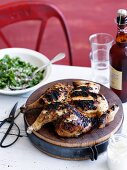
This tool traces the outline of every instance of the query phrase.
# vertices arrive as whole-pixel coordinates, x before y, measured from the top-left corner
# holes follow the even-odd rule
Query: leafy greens
[[[0,60],[0,89],[9,88],[10,86],[17,87],[21,87],[25,85],[29,85],[27,86],[30,87],[34,86],[40,82],[43,78],[44,74],[43,76],[44,71],[39,71],[31,80],[32,74],[38,67],[35,67],[28,62],[23,61],[18,57],[13,58],[8,55],[6,55],[1,59]]]

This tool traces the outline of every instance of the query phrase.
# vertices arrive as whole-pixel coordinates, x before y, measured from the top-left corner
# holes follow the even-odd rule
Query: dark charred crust
[[[108,114],[111,112],[108,110],[105,112]]]
[[[103,124],[105,125],[106,123],[106,118],[107,114],[105,113],[101,115],[98,119],[98,124],[99,126]]]
[[[88,86],[80,86],[76,87],[76,90],[80,90],[81,89],[83,91],[88,91],[94,89],[92,87]]]
[[[48,93],[47,93],[43,96],[48,100],[46,101],[50,101],[49,102],[54,100],[57,101],[60,95],[60,90],[59,92],[60,88],[59,90],[53,90]]]
[[[70,105],[68,105],[68,112],[62,116],[60,121],[65,120],[67,120],[68,116],[69,118],[71,114],[72,116],[73,114],[77,116],[77,120],[72,120],[71,123],[72,124],[76,126],[81,126],[83,128],[87,127],[91,121],[91,118],[89,118],[83,115],[76,109],[72,106]],[[68,123],[71,124],[68,122],[64,122],[65,126],[67,124],[68,127]]]
[[[65,104],[64,106],[63,104],[59,102],[56,102],[52,103],[45,105],[44,109],[49,111],[54,110],[55,111],[56,110],[60,110],[65,108]]]
[[[95,99],[97,99],[98,95],[99,94],[94,93],[90,93],[91,96]]]
[[[118,108],[118,105],[113,105],[111,108],[112,111],[114,111],[117,106]]]
[[[91,84],[87,82],[86,85],[90,86],[89,85]]]
[[[86,97],[90,96],[94,98],[96,100],[99,95],[100,97],[100,95],[92,92],[86,91],[73,91],[71,95],[71,97],[76,97],[81,96]],[[102,98],[102,95],[101,96]]]
[[[92,126],[94,127],[98,127],[98,117],[97,116],[95,117],[91,117]]]
[[[92,100],[76,100],[72,102],[74,103],[73,104],[78,108],[81,108],[83,110],[87,110],[85,111],[90,110],[95,110],[98,108],[95,106],[95,102]]]
[[[71,97],[75,97],[79,96],[88,97],[89,93],[88,95],[88,92],[84,91],[73,91],[71,95]]]
[[[72,89],[72,86],[70,85],[66,85],[59,83],[55,85],[51,88],[48,88],[43,95],[43,99],[45,102],[49,102],[49,103],[53,102],[57,101],[55,102],[59,101],[60,97],[63,96],[62,100],[64,100],[68,97],[69,93]]]
[[[40,104],[44,105],[45,103],[43,98],[39,98],[38,102],[39,100],[39,104]]]
[[[75,82],[72,83],[74,87],[77,87],[78,86],[77,82],[73,81]]]
[[[69,130],[67,131],[73,132],[75,128],[75,125],[71,123],[65,123],[64,121],[63,126],[64,130]]]
[[[105,100],[104,96],[100,94],[97,94],[97,96],[101,97],[102,100]]]

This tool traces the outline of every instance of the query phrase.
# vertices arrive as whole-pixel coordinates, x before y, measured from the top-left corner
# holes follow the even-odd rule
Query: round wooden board
[[[46,125],[43,127],[37,132],[33,131],[33,134],[44,141],[48,142],[51,144],[63,147],[70,147],[68,148],[75,147],[87,147],[95,145],[102,143],[107,140],[108,140],[111,135],[117,132],[120,128],[122,124],[123,120],[123,109],[121,101],[117,96],[116,94],[106,87],[102,85],[101,86],[100,93],[104,95],[108,101],[110,106],[114,104],[117,104],[119,107],[119,109],[115,117],[115,118],[109,125],[102,129],[97,129],[97,128],[91,131],[76,138],[64,138],[57,135],[54,131],[53,125],[51,123]],[[63,80],[55,81],[47,84],[43,86],[30,95],[26,103],[26,105],[29,105],[30,104],[39,98],[46,89],[59,82],[68,84],[72,84],[73,80],[74,81],[78,79],[65,79]],[[39,115],[40,111],[39,109],[37,110],[38,109],[31,111],[30,111],[25,114],[25,123],[29,126],[33,123],[38,115]]]

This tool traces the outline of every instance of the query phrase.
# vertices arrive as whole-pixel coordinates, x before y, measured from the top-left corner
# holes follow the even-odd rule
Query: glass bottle
[[[117,33],[115,41],[116,41],[114,45],[111,47],[110,52],[110,87],[119,97],[123,103],[127,101],[127,11],[124,9],[119,9],[117,13],[117,20],[116,18],[117,26]]]

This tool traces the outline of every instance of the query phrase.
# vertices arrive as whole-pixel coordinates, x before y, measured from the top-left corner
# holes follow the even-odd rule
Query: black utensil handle
[[[0,143],[0,146],[2,146],[2,144],[6,138],[10,131],[14,123],[11,123],[5,134],[2,139]]]
[[[7,122],[7,119],[3,119],[5,120],[1,121],[0,125],[0,129],[3,125],[3,124]]]
[[[12,145],[17,141],[20,136],[20,130],[17,124],[14,123],[10,124],[10,125],[3,138],[0,143],[0,147],[4,148],[8,147]],[[16,139],[11,143],[7,145],[3,145],[3,143],[7,136],[8,136],[11,129],[14,124],[17,128],[18,132]]]

